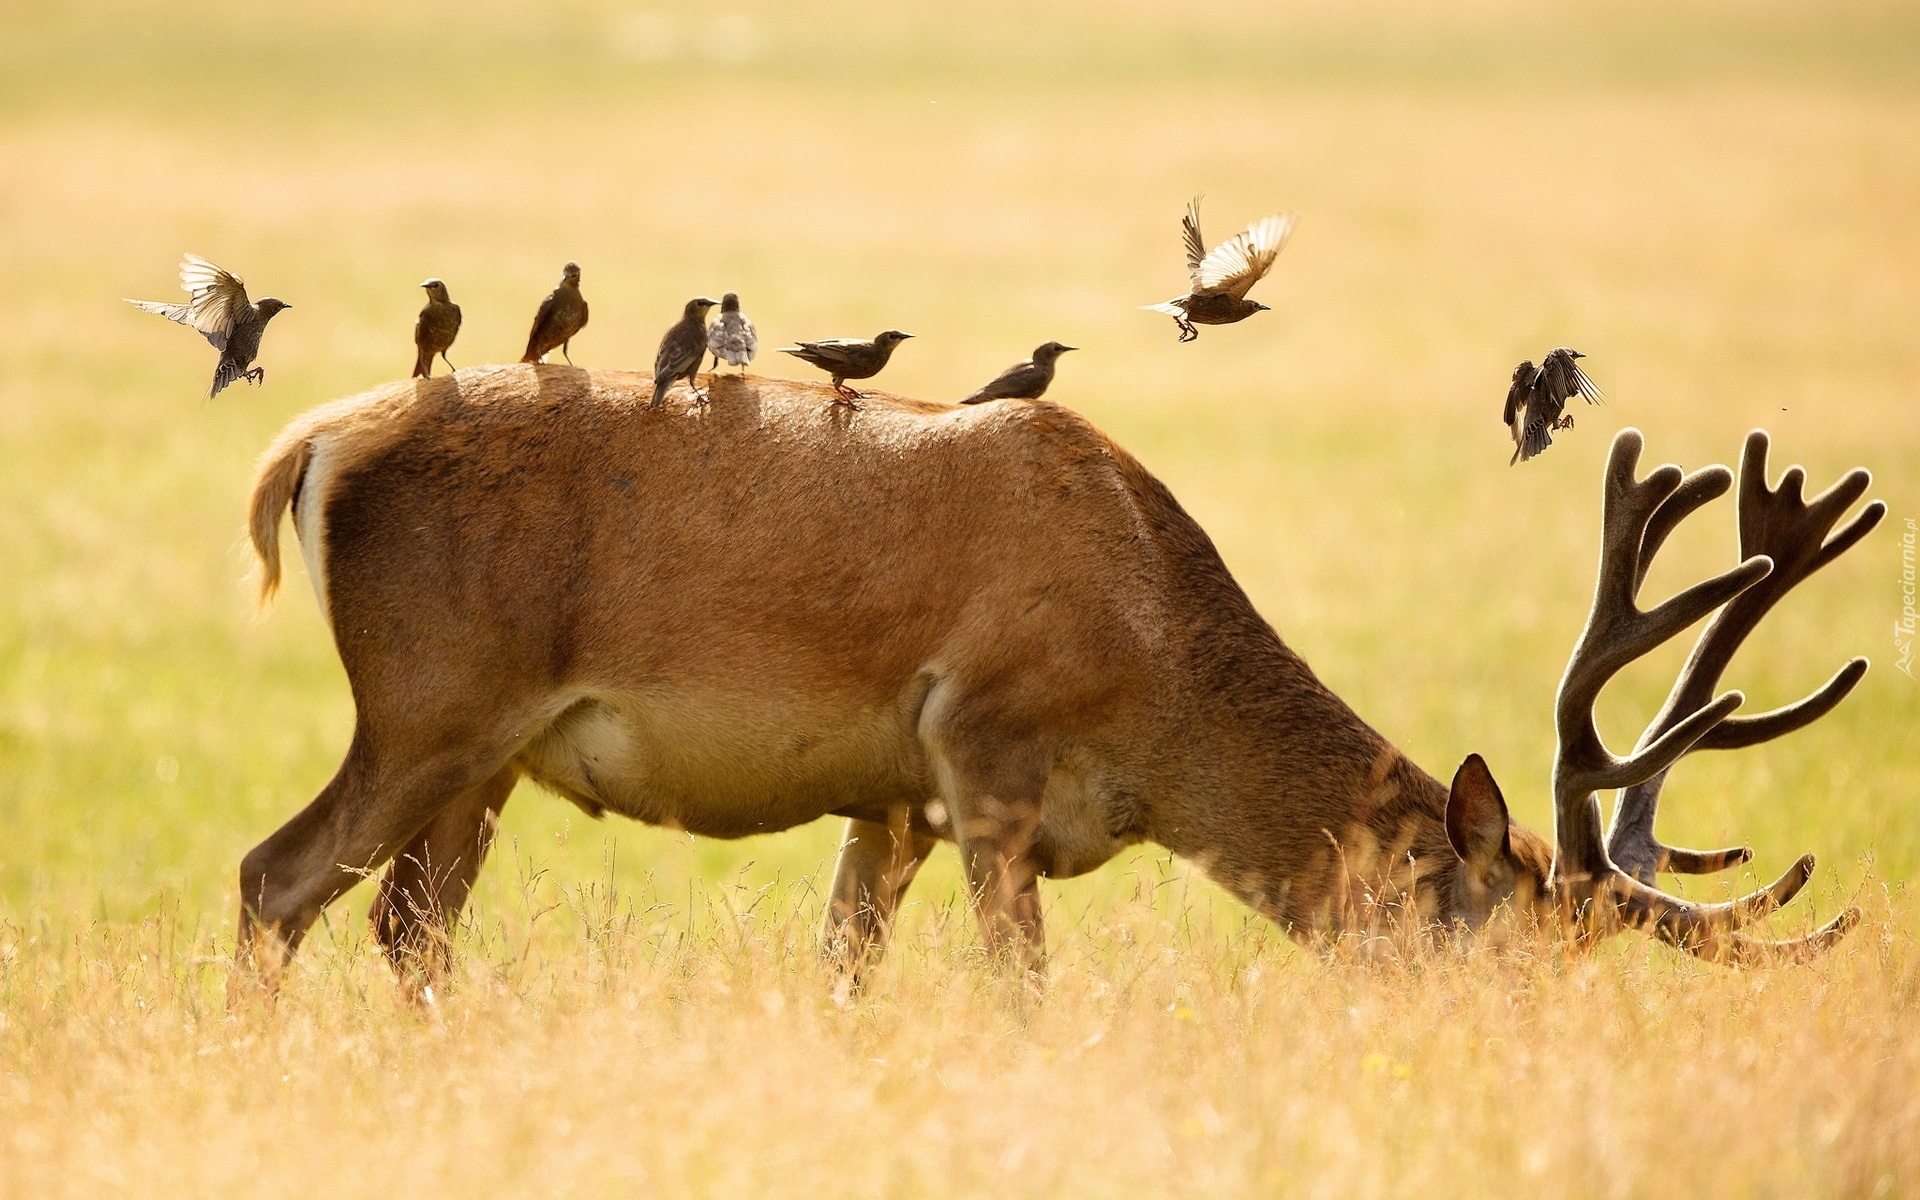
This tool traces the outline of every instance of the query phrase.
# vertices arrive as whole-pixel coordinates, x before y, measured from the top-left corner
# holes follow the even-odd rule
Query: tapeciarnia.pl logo
[[[1902,608],[1895,625],[1896,668],[1912,679],[1916,629],[1916,518],[1909,517],[1905,521],[1905,528],[1901,542],[1902,569],[1901,574]]]

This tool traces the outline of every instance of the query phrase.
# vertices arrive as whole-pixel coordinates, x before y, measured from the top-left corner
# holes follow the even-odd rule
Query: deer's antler
[[[1591,615],[1563,677],[1555,709],[1559,742],[1554,772],[1556,831],[1555,889],[1585,930],[1600,935],[1626,925],[1642,927],[1691,952],[1728,962],[1816,953],[1844,935],[1858,917],[1851,910],[1811,935],[1791,942],[1767,942],[1737,932],[1792,899],[1810,878],[1814,860],[1807,855],[1771,886],[1724,905],[1689,902],[1653,887],[1657,870],[1705,873],[1749,860],[1746,847],[1706,852],[1664,847],[1652,834],[1653,819],[1666,773],[1693,749],[1729,749],[1751,745],[1802,727],[1831,710],[1864,675],[1867,660],[1855,658],[1811,696],[1785,708],[1751,717],[1731,717],[1744,698],[1738,691],[1712,696],[1722,673],[1743,639],[1786,592],[1858,541],[1884,517],[1885,505],[1874,501],[1831,537],[1828,532],[1871,484],[1868,472],[1856,469],[1812,501],[1801,500],[1804,472],[1792,467],[1772,492],[1764,485],[1768,437],[1757,430],[1747,440],[1738,502],[1742,563],[1645,611],[1635,601],[1655,552],[1681,520],[1729,488],[1732,474],[1718,465],[1685,476],[1671,465],[1634,480],[1643,440],[1632,428],[1615,437],[1606,471],[1600,570]],[[1601,689],[1619,670],[1717,609],[1659,714],[1627,758],[1615,757],[1602,743],[1593,720],[1593,705]],[[1610,839],[1602,840],[1598,791],[1622,790]]]

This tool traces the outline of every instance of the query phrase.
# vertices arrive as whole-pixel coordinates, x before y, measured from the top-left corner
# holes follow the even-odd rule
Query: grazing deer
[[[1073,412],[1042,401],[963,407],[886,397],[850,414],[819,384],[718,377],[709,409],[650,408],[651,378],[638,373],[517,365],[394,384],[297,419],[263,457],[250,508],[264,603],[279,583],[279,522],[289,507],[313,585],[349,677],[358,721],[343,764],[318,797],[243,859],[237,980],[273,980],[325,905],[385,862],[372,920],[403,978],[444,969],[445,932],[478,871],[502,803],[523,774],[582,807],[723,838],[780,830],[833,814],[848,820],[828,904],[826,947],[851,972],[882,947],[900,897],[937,840],[957,842],[988,946],[1037,963],[1043,939],[1036,878],[1075,876],[1148,839],[1194,861],[1248,905],[1302,936],[1349,927],[1360,895],[1422,928],[1482,927],[1501,906],[1563,912],[1591,936],[1637,924],[1696,954],[1739,960],[1761,949],[1736,928],[1790,898],[1808,878],[1805,859],[1770,889],[1727,906],[1687,903],[1652,887],[1655,871],[1718,871],[1749,853],[1673,851],[1651,835],[1661,779],[1690,748],[1743,746],[1797,728],[1829,710],[1861,677],[1858,659],[1807,701],[1764,717],[1728,719],[1740,696],[1707,699],[1732,650],[1778,597],[1867,532],[1884,510],[1875,503],[1831,540],[1825,534],[1868,486],[1859,470],[1806,506],[1797,467],[1767,492],[1764,434],[1750,439],[1741,487],[1742,565],[1643,613],[1632,602],[1649,558],[1678,520],[1729,484],[1725,468],[1633,478],[1639,434],[1620,435],[1607,474],[1605,545],[1593,617],[1561,686],[1555,787],[1559,849],[1510,821],[1502,794],[1476,755],[1444,787],[1398,752],[1327,689],[1256,612],[1199,526],[1140,464]],[[1615,759],[1594,736],[1590,704],[1608,675],[1719,608],[1642,749]],[[1602,842],[1595,791],[1627,788],[1609,846]],[[1850,915],[1784,949],[1814,951],[1845,932]]]

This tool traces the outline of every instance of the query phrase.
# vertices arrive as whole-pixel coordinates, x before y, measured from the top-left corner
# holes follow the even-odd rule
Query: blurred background
[[[455,363],[512,362],[563,261],[579,260],[594,319],[572,348],[579,365],[642,368],[688,296],[738,290],[768,349],[801,338],[916,332],[879,383],[904,395],[957,399],[1048,338],[1076,344],[1049,396],[1088,415],[1170,484],[1281,635],[1384,734],[1443,779],[1470,750],[1487,755],[1522,820],[1546,828],[1552,694],[1591,595],[1604,448],[1620,426],[1646,430],[1651,461],[1731,462],[1757,425],[1820,486],[1860,464],[1893,510],[1883,529],[1796,593],[1752,640],[1727,677],[1759,709],[1797,698],[1855,653],[1876,661],[1854,698],[1816,727],[1764,748],[1688,760],[1669,789],[1663,831],[1677,841],[1754,844],[1766,878],[1809,849],[1828,867],[1822,909],[1866,880],[1906,883],[1920,870],[1920,689],[1893,666],[1903,527],[1920,513],[1920,6],[1847,0],[1543,4],[1530,2],[782,4],[204,3],[15,0],[0,8],[0,271],[13,297],[0,331],[0,915],[53,930],[175,909],[208,930],[230,922],[239,857],[313,796],[344,753],[353,716],[344,677],[299,572],[265,622],[251,615],[241,520],[254,457],[292,414],[407,374],[421,278],[440,275],[467,316]],[[523,785],[480,903],[531,875],[652,884],[669,897],[705,880],[805,879],[828,866],[838,823],[733,844],[602,823]],[[1183,290],[1178,217],[1200,191],[1210,243],[1285,207],[1304,216],[1274,274],[1253,293],[1274,311],[1179,346],[1169,319],[1136,309]],[[215,356],[201,340],[118,299],[174,299],[186,249],[293,303],[265,339],[266,385],[203,399]],[[1512,469],[1499,411],[1513,364],[1564,342],[1585,351],[1607,398],[1540,459]],[[1721,500],[1675,538],[1648,587],[1660,595],[1735,561],[1731,504]],[[1606,698],[1604,728],[1626,746],[1663,697],[1684,644],[1632,670]],[[1048,885],[1052,902],[1083,910],[1142,875],[1182,870],[1149,848],[1087,880]],[[915,896],[950,900],[958,875],[944,851]],[[809,374],[765,349],[756,372]]]

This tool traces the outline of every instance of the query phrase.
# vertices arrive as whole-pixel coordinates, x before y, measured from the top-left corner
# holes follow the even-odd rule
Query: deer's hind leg
[[[419,988],[441,984],[452,965],[450,929],[465,903],[494,838],[500,812],[517,781],[519,772],[509,765],[485,781],[461,793],[425,826],[389,864],[368,916],[377,937],[408,993],[418,996]]]
[[[849,987],[858,987],[864,969],[885,951],[899,902],[936,842],[932,835],[913,827],[909,806],[899,805],[890,810],[887,824],[855,818],[848,819],[828,901],[822,948],[823,955],[841,971]]]
[[[314,801],[246,855],[239,870],[241,897],[235,967],[229,983],[229,1000],[242,999],[251,984],[274,990],[281,972],[325,906],[391,859],[456,799],[496,777],[507,760],[510,746],[492,747],[486,739],[431,725],[424,730],[382,726],[380,738],[370,736],[364,719],[340,768]],[[405,755],[390,747],[420,747]]]

